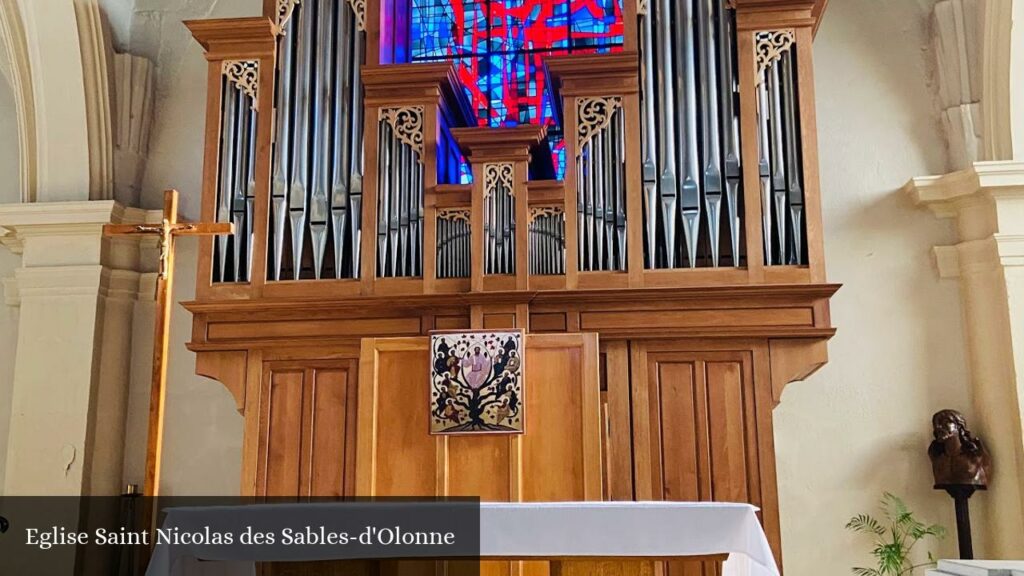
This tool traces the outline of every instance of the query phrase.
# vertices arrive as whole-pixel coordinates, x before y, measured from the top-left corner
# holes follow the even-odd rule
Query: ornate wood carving
[[[284,35],[288,23],[296,8],[300,2],[300,0],[277,0],[277,25],[279,34]]]
[[[251,106],[253,110],[258,110],[259,66],[259,60],[225,60],[222,65],[222,72],[228,79],[230,83],[250,97],[252,103]]]
[[[756,71],[755,78],[758,86],[762,80],[765,70],[779,60],[791,48],[795,41],[795,32],[791,29],[760,31],[755,33],[755,51]]]
[[[357,26],[359,31],[366,31],[366,0],[348,0],[349,3],[356,17]]]
[[[536,206],[530,208],[529,222],[532,224],[538,217],[554,217],[564,215],[564,208],[560,206]]]
[[[415,106],[408,106],[384,108],[380,109],[379,117],[380,121],[385,121],[390,125],[401,142],[413,148],[417,153],[417,159],[419,163],[423,164],[424,140],[424,106],[419,105]]]
[[[489,163],[484,165],[484,173],[485,177],[484,186],[484,193],[485,197],[492,194],[499,184],[503,185],[510,195],[514,197],[514,163]]]
[[[468,208],[448,208],[444,209],[440,209],[437,214],[438,219],[448,221],[463,221],[469,224],[470,222],[471,210]]]
[[[637,0],[637,14],[643,16],[648,15],[649,11],[649,0]]]
[[[578,144],[576,152],[578,156],[586,144],[598,133],[606,128],[613,120],[615,112],[622,107],[622,97],[614,96],[608,97],[582,97],[577,99],[577,130]]]

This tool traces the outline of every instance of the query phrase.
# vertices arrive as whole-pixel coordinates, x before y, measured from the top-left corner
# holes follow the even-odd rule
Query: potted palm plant
[[[917,569],[935,565],[935,561],[930,551],[927,553],[928,562],[914,564],[911,558],[911,552],[919,542],[928,538],[941,539],[946,532],[942,526],[935,524],[926,524],[917,519],[900,498],[886,491],[879,504],[884,516],[885,524],[869,514],[861,514],[853,517],[846,525],[847,529],[870,536],[874,542],[872,554],[877,564],[875,568],[856,567],[851,570],[857,576],[909,576]]]

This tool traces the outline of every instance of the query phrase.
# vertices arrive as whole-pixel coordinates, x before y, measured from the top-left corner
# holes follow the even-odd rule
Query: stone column
[[[971,502],[975,512],[984,521],[975,523],[982,531],[981,550],[987,558],[1024,558],[1024,162],[1003,162],[976,162],[969,169],[941,176],[916,178],[904,187],[917,203],[930,209],[937,217],[954,220],[958,238],[957,245],[934,247],[934,254],[941,278],[959,279],[972,380],[970,384],[974,405],[975,422],[970,423],[987,444],[994,459],[994,472],[988,492],[978,493]]]
[[[121,492],[126,412],[130,365],[132,312],[139,285],[137,240],[107,241],[102,238],[103,224],[142,222],[151,217],[146,211],[125,208],[110,200],[6,205],[0,207],[0,242],[23,257],[14,278],[5,280],[8,303],[21,306],[4,489],[5,495],[115,495]]]

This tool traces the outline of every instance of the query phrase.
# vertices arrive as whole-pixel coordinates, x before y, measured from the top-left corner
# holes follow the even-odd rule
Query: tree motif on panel
[[[431,434],[478,433],[522,433],[524,428],[523,401],[523,332],[518,330],[497,331],[439,332],[431,335],[431,349],[432,355],[430,410]]]

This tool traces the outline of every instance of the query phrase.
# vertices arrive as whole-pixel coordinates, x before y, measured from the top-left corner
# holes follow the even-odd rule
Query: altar
[[[776,576],[780,575],[754,506],[734,503],[627,502],[483,503],[479,505],[479,557],[464,556],[465,552],[443,553],[443,559],[551,562],[551,574],[574,576],[589,574],[653,575],[655,561],[724,561],[722,576]],[[194,561],[200,561],[205,576],[256,574],[256,562],[318,562],[351,559],[342,546],[326,545],[297,549],[284,546],[228,547],[200,543],[184,545],[157,544],[146,576],[173,576],[199,573]],[[299,524],[313,520],[324,528],[363,503],[347,502],[168,509],[163,529],[200,533],[214,525],[220,532],[234,526],[272,532],[290,524],[282,522],[282,515]],[[414,555],[399,551],[381,554],[374,559],[434,559],[429,555]],[[208,562],[222,563],[219,570]],[[417,502],[404,505],[416,509]]]

